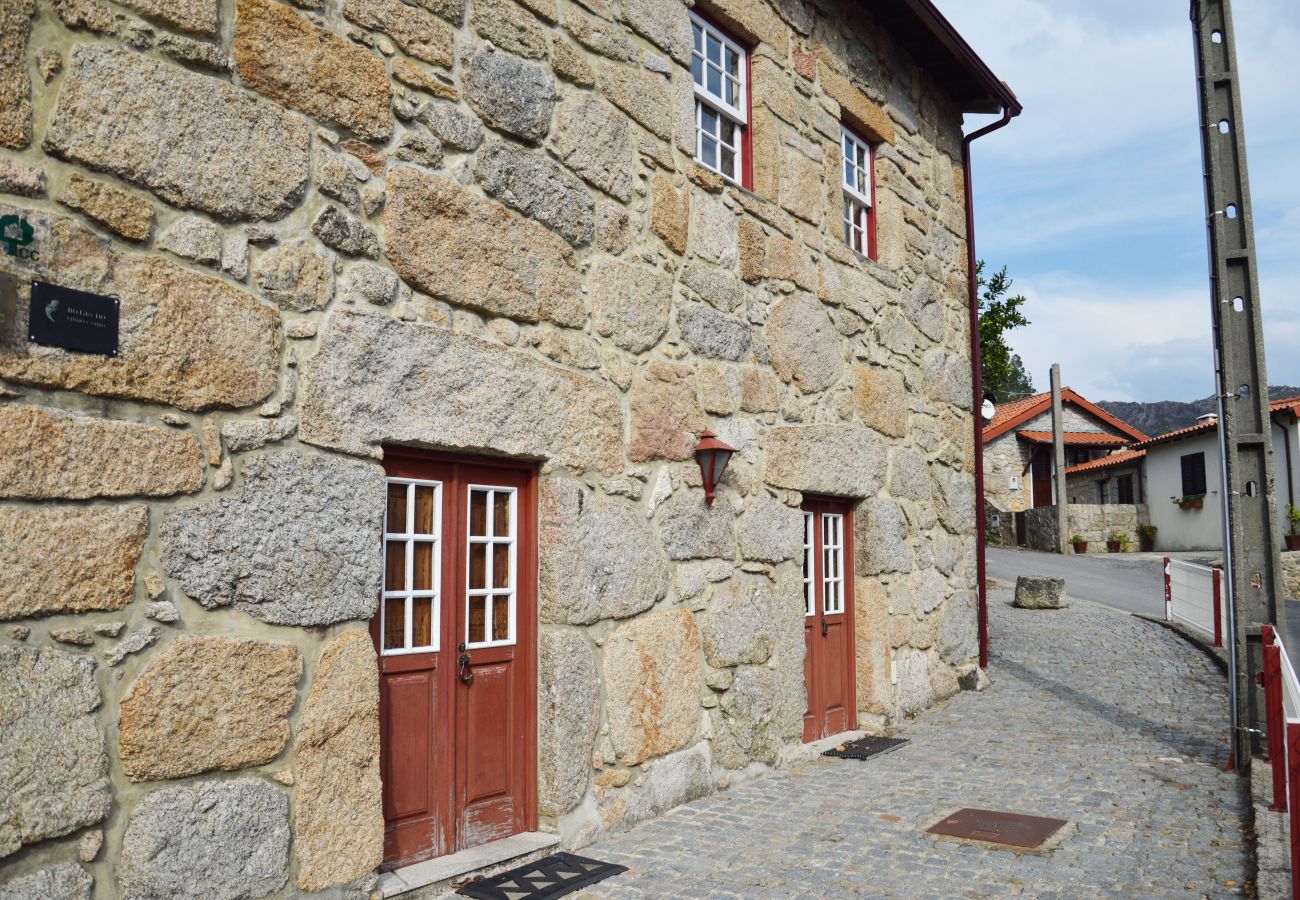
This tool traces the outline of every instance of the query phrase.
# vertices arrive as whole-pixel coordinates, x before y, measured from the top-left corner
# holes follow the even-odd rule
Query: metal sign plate
[[[29,340],[42,345],[117,357],[119,336],[119,299],[67,288],[35,280],[32,285],[29,313]]]

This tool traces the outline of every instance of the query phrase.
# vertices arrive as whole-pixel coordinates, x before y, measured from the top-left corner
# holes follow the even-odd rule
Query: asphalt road
[[[1162,562],[1159,556],[1119,554],[1062,555],[1017,549],[987,547],[987,577],[1013,585],[1018,575],[1039,575],[1066,578],[1066,594],[1129,612],[1159,617],[1164,615]],[[1287,600],[1287,649],[1294,655],[1300,647],[1300,602]],[[1181,554],[1176,556],[1195,562],[1208,562],[1215,554]]]

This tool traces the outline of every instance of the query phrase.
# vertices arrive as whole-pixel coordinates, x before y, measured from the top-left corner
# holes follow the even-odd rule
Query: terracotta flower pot
[[[1285,542],[1287,550],[1292,551],[1296,551],[1300,550],[1300,534],[1289,534],[1285,536]]]
[[[1191,510],[1201,510],[1203,507],[1203,500],[1185,503],[1181,502],[1178,504],[1182,510],[1186,511]]]
[[[1106,544],[1108,552],[1113,553],[1118,553],[1121,549],[1121,542],[1108,540]]]
[[[1141,552],[1154,552],[1154,538],[1140,538],[1139,541]]]
[[[1076,554],[1086,554],[1088,546],[1088,542],[1077,542],[1072,545]]]

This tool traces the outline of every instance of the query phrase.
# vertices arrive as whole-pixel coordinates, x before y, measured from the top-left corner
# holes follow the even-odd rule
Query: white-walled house
[[[1223,547],[1223,514],[1220,449],[1216,418],[1208,415],[1195,425],[1164,434],[1136,445],[1135,451],[1145,453],[1141,459],[1152,524],[1158,528],[1156,547],[1161,550],[1217,550]],[[1300,434],[1296,423],[1300,411],[1300,396],[1270,403],[1274,449],[1275,483],[1279,538],[1289,532],[1288,504],[1300,505]],[[1202,496],[1199,506],[1180,500]]]

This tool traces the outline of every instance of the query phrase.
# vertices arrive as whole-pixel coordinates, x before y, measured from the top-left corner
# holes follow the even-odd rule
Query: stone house
[[[7,0],[0,12],[0,770],[0,897],[222,897],[391,895],[434,880],[427,865],[490,846],[498,859],[561,842],[572,848],[782,763],[802,742],[903,718],[953,694],[976,658],[975,512],[962,119],[1015,101],[926,0],[849,3],[746,0],[468,0]],[[706,427],[737,449],[710,505],[693,452]]]
[[[997,406],[995,417],[983,428],[985,499],[992,508],[1012,513],[1053,505],[1055,501],[1054,476],[1052,472],[1053,428],[1050,391]],[[1102,409],[1067,387],[1062,389],[1062,407],[1067,476],[1076,468],[1124,450],[1147,438],[1145,434]],[[1131,481],[1115,488],[1116,496],[1112,499],[1102,497],[1086,484],[1069,479],[1067,486],[1071,503],[1141,502],[1133,498],[1141,486]]]

